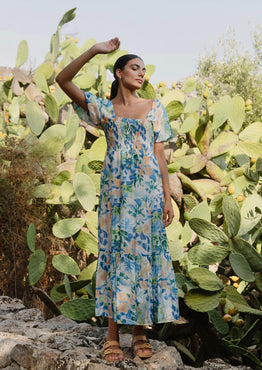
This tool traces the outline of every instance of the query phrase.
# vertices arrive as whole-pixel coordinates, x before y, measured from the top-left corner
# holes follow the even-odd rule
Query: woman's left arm
[[[173,207],[172,207],[170,191],[168,174],[167,163],[164,152],[164,146],[162,142],[155,142],[154,145],[154,152],[158,162],[163,186],[164,198],[165,202],[163,212],[163,218],[164,226],[166,227],[171,224],[172,221],[174,217]]]

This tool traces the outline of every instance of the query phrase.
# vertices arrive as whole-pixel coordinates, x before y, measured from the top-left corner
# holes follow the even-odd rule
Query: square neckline
[[[114,106],[111,100],[108,101],[110,102],[112,107],[112,111],[113,115],[116,120],[125,120],[138,121],[142,122],[146,121],[151,113],[151,112],[154,108],[155,102],[159,101],[157,100],[159,99],[155,98],[152,103],[152,106],[148,112],[145,118],[134,118],[118,116],[115,113]]]

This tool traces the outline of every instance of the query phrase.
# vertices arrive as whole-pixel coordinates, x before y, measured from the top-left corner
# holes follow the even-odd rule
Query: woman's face
[[[140,89],[144,81],[146,69],[145,68],[144,62],[139,58],[135,58],[128,61],[123,70],[118,69],[116,72],[117,76],[119,79],[119,83],[122,83],[124,87],[134,90]]]

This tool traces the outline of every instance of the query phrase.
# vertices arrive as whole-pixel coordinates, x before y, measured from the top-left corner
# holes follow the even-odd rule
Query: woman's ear
[[[122,73],[121,69],[117,69],[115,72],[116,75],[119,80],[121,79],[121,71]]]

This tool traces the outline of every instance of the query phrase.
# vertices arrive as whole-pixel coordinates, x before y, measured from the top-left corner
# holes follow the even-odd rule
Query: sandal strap
[[[110,340],[112,341],[106,341],[103,346],[103,350],[104,350],[112,346],[116,346],[120,347],[119,342],[114,340]]]
[[[152,349],[152,347],[149,343],[145,342],[143,343],[138,343],[134,345],[136,351],[140,349],[145,349],[149,348],[147,349]]]
[[[120,347],[119,342],[114,340],[110,340],[112,341],[106,341],[103,346],[102,349],[102,355],[103,359],[104,359],[109,362],[113,362],[113,359],[112,361],[108,359],[107,359],[110,355],[119,354],[123,356],[123,352],[121,348]]]
[[[121,353],[122,354],[123,352],[120,348],[118,349],[107,348],[107,349],[103,351],[103,353],[105,356],[111,354]]]
[[[134,336],[132,342],[134,346],[138,341],[141,341],[148,342],[148,338],[144,335],[138,335]]]

